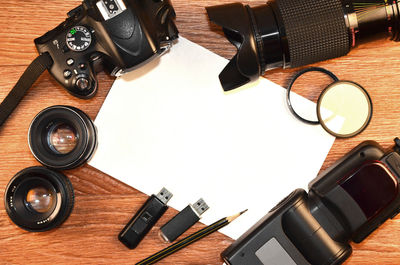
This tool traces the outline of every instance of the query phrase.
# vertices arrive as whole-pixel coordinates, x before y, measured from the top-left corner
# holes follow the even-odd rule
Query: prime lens
[[[76,108],[68,106],[53,106],[43,110],[35,117],[30,126],[28,138],[30,148],[32,153],[39,162],[48,167],[61,170],[75,168],[87,162],[93,154],[97,145],[97,140],[96,129],[90,118],[82,111]]]
[[[11,180],[7,186],[5,192],[5,209],[11,220],[20,227],[28,231],[40,232],[49,230],[58,226],[64,222],[70,214],[72,210],[74,202],[74,194],[72,185],[66,176],[61,173],[42,167],[30,167],[18,172]]]

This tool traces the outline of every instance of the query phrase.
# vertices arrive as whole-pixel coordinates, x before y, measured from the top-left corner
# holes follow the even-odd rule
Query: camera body
[[[170,47],[174,39],[178,38],[178,32],[173,20],[175,19],[175,12],[169,0],[158,1],[146,0],[84,0],[82,4],[68,13],[68,18],[58,26],[41,37],[35,40],[36,47],[40,54],[49,53],[54,63],[49,70],[56,80],[73,95],[82,98],[90,98],[95,94],[98,85],[95,74],[105,67],[111,75],[117,76],[136,68],[160,55]]]
[[[393,218],[400,210],[399,182],[400,178],[400,155],[396,152],[384,153],[382,149],[376,142],[368,141],[362,143],[311,182],[308,193],[302,189],[297,189],[279,203],[263,218],[222,253],[222,257],[228,265],[249,264],[255,265],[274,264],[341,264],[350,256],[352,249],[349,244],[350,240],[359,243],[389,218]],[[397,151],[400,140],[396,139]]]

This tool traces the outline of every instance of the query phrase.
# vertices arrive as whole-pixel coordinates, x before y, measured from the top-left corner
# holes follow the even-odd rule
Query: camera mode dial
[[[90,45],[92,41],[92,36],[90,32],[86,27],[82,26],[75,26],[69,30],[66,36],[66,43],[69,49],[73,51],[78,52],[84,51],[89,48]]]

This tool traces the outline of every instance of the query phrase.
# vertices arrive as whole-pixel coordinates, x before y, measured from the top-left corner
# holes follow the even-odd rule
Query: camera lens
[[[391,39],[396,41],[400,40],[400,5],[397,0],[390,1],[382,0],[321,0],[317,1],[307,0],[275,0],[263,5],[252,8],[238,3],[208,7],[207,12],[211,21],[222,27],[225,35],[233,45],[237,47],[238,52],[221,73],[219,77],[224,90],[231,90],[256,79],[266,71],[271,69],[296,67],[345,55],[358,43],[389,35]]]
[[[45,166],[62,170],[74,168],[86,163],[92,156],[97,145],[97,139],[95,126],[89,117],[82,111],[76,108],[68,106],[52,106],[42,111],[35,117],[30,126],[28,139],[30,148],[36,159]]]
[[[5,192],[5,208],[7,213],[12,221],[23,229],[30,231],[46,231],[56,227],[65,221],[70,214],[72,210],[74,202],[74,195],[72,185],[66,176],[58,172],[42,167],[30,167],[18,172],[11,180],[7,186]]]

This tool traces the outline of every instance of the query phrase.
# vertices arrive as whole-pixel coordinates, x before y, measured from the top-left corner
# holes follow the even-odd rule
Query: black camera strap
[[[27,68],[14,87],[6,97],[0,105],[0,126],[6,121],[9,116],[17,106],[24,96],[28,90],[46,69],[50,68],[53,63],[51,56],[47,53],[43,53],[34,60]]]

